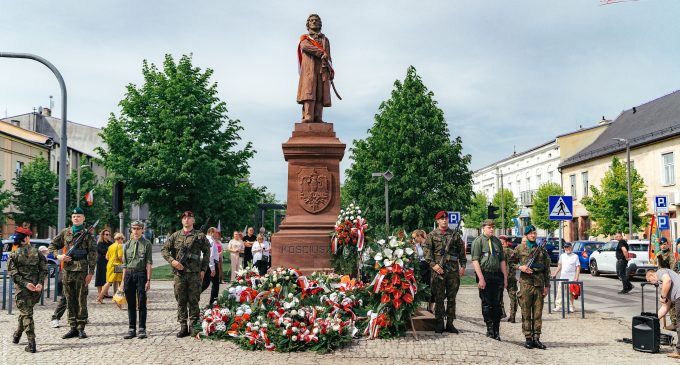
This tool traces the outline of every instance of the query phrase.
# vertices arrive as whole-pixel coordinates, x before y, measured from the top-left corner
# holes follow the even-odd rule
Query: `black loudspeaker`
[[[114,184],[113,189],[112,195],[113,199],[112,204],[112,211],[114,215],[118,215],[118,213],[123,212],[123,204],[124,186],[124,182],[119,181]]]
[[[641,315],[632,317],[632,338],[634,350],[652,353],[658,353],[660,346],[660,323],[655,313],[642,313]]]

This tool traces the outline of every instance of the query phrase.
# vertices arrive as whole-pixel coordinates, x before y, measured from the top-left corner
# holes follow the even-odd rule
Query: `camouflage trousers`
[[[515,317],[517,311],[518,305],[518,299],[517,295],[518,291],[518,287],[516,278],[508,277],[507,291],[510,301],[510,317]]]
[[[63,273],[63,294],[66,299],[68,324],[71,328],[84,329],[88,319],[88,310],[87,305],[88,287],[85,282],[85,277],[87,276],[87,272],[81,271],[65,271]]]
[[[542,315],[544,302],[543,287],[538,287],[531,285],[520,283],[520,289],[517,296],[521,308],[522,320],[522,330],[525,338],[539,338],[541,333],[542,323]]]
[[[199,299],[201,292],[201,286],[200,273],[189,272],[175,274],[174,281],[174,292],[177,303],[177,319],[180,324],[186,324],[188,318],[193,322],[197,322],[199,319]]]
[[[15,297],[16,306],[19,311],[17,332],[20,333],[25,332],[29,340],[34,340],[35,338],[33,314],[33,309],[40,299],[40,292],[34,292],[24,288],[17,290],[15,285],[16,294]]]
[[[443,320],[446,313],[447,321],[451,321],[456,318],[456,297],[460,283],[460,279],[458,270],[446,270],[442,276],[432,271],[432,293],[435,299],[435,316],[437,320]],[[444,308],[444,300],[446,297],[446,311]]]

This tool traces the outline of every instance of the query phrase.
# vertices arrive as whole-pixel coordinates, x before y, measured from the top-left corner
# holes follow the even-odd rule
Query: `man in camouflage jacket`
[[[77,207],[71,213],[72,226],[64,229],[52,239],[49,249],[51,253],[64,263],[62,275],[63,293],[66,299],[68,314],[68,321],[70,329],[62,338],[66,339],[76,337],[83,339],[87,337],[84,329],[88,319],[87,299],[88,291],[88,286],[93,277],[97,258],[97,251],[95,239],[84,227],[85,215],[81,208]],[[70,251],[74,243],[80,239],[80,243],[69,257],[62,251],[66,246],[66,252]]]
[[[45,257],[40,253],[36,247],[31,246],[30,242],[31,230],[21,227],[16,229],[15,240],[15,244],[19,245],[16,251],[12,252],[9,256],[8,263],[8,272],[11,276],[14,284],[16,306],[19,311],[18,324],[17,330],[13,333],[13,343],[18,344],[22,334],[25,330],[28,340],[28,345],[24,348],[28,352],[36,353],[36,349],[33,314],[33,307],[38,303],[43,288],[43,284],[47,274],[47,262]]]
[[[181,327],[176,337],[185,337],[190,334],[189,328],[193,329],[199,318],[199,299],[204,276],[209,267],[210,245],[204,234],[193,227],[195,222],[194,213],[186,210],[181,217],[183,229],[173,233],[167,238],[161,251],[163,257],[173,268],[175,273],[174,282],[174,291],[177,302],[177,318]],[[187,319],[191,321],[187,326]]]
[[[538,246],[536,242],[536,228],[532,225],[528,225],[525,229],[526,242],[516,246],[515,253],[519,261],[519,269],[521,272],[519,281],[520,285],[520,289],[518,295],[519,304],[521,308],[522,318],[522,329],[526,340],[525,347],[530,349],[533,348],[545,349],[547,347],[540,342],[544,297],[548,294],[550,285],[550,258],[545,248]],[[527,265],[532,255],[535,255],[535,260],[531,265]]]
[[[424,258],[432,269],[432,292],[435,298],[436,333],[442,333],[444,329],[444,298],[447,298],[446,309],[446,332],[459,333],[453,324],[455,318],[456,298],[460,283],[460,277],[464,275],[465,267],[467,262],[464,244],[459,231],[448,227],[448,214],[444,211],[440,211],[435,216],[438,226],[427,237],[423,246]]]

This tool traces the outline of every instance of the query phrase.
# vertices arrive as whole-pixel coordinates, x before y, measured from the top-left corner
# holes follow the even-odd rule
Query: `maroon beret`
[[[447,218],[448,216],[447,212],[445,211],[440,211],[436,214],[435,219],[436,220],[443,218]]]

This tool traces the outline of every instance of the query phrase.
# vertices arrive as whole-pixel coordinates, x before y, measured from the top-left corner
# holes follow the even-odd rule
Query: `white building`
[[[520,207],[519,221],[520,232],[527,222],[533,202],[533,195],[540,185],[548,182],[561,183],[560,173],[557,169],[560,162],[559,147],[554,139],[520,153],[514,153],[510,156],[494,163],[477,170],[473,174],[473,191],[486,194],[489,203],[500,188],[502,179],[503,188],[512,192]],[[539,232],[539,235],[546,235],[547,232]]]

